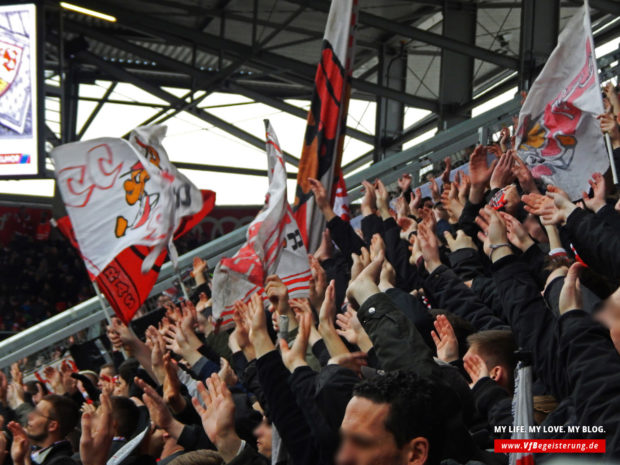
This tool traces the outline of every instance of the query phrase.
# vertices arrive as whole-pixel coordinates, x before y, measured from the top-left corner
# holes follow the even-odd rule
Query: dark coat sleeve
[[[556,355],[558,348],[557,338],[553,333],[558,321],[548,309],[535,281],[528,271],[526,265],[513,255],[509,255],[499,260],[493,264],[494,277],[498,293],[502,302],[503,317],[510,325],[519,347],[532,353],[534,369],[538,377],[544,384],[550,393],[558,399],[564,399],[569,393],[569,383],[564,370],[556,361]]]
[[[601,274],[620,279],[620,235],[617,230],[608,225],[601,217],[586,211],[576,208],[569,216],[564,228],[582,260]]]
[[[387,371],[400,370],[412,370],[424,375],[429,375],[433,370],[435,366],[431,349],[427,346],[419,332],[403,313],[398,309],[387,295],[382,293],[378,293],[368,298],[358,310],[358,317],[362,325],[372,341],[377,357],[382,368]]]
[[[453,313],[469,321],[477,330],[498,329],[504,329],[508,326],[500,319],[485,305],[481,302],[474,292],[463,283],[454,272],[444,265],[441,265],[430,274],[426,280],[424,288],[427,294],[431,299],[434,307],[443,309]]]
[[[559,365],[564,368],[575,403],[579,425],[603,426],[606,432],[606,454],[618,457],[620,453],[620,356],[615,349],[609,336],[609,331],[580,309],[565,313],[558,319]]]
[[[294,395],[287,382],[289,373],[283,363],[279,353],[274,349],[256,360],[259,380],[263,390],[271,419],[279,432],[285,447],[295,465],[314,465],[320,462],[315,438],[310,429],[302,411],[298,405]]]
[[[361,248],[367,246],[354,230],[350,224],[339,217],[336,216],[326,223],[332,239],[347,259],[351,260],[351,253],[361,254]]]
[[[486,419],[491,427],[498,426],[510,426],[513,424],[512,405],[512,398],[509,393],[489,377],[481,378],[471,389],[475,399],[476,408],[479,414]],[[511,433],[506,433],[505,437],[510,439]]]
[[[385,231],[383,236],[386,248],[386,257],[396,272],[396,287],[408,292],[421,286],[421,281],[417,272],[417,268],[409,263],[409,258],[411,254],[409,250],[409,243],[400,238],[400,226],[391,218],[383,222]]]
[[[361,227],[365,243],[370,244],[372,237],[375,233],[380,233],[383,237],[384,227],[382,218],[375,214],[371,214],[363,217],[361,223]]]

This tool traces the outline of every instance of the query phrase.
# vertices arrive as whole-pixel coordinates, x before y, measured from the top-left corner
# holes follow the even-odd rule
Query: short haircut
[[[399,449],[416,437],[424,437],[429,441],[428,464],[438,464],[444,456],[458,459],[467,459],[458,455],[463,453],[452,454],[450,443],[454,438],[450,432],[457,434],[466,431],[462,422],[462,415],[459,400],[454,391],[440,381],[418,375],[417,373],[405,371],[394,371],[363,381],[354,388],[353,395],[371,400],[376,403],[389,404],[390,408],[385,424],[386,429],[392,433]]]
[[[64,438],[76,427],[80,418],[80,413],[78,405],[69,397],[55,394],[48,394],[41,399],[50,403],[51,405],[50,415],[51,419],[57,421],[59,425],[59,432],[61,437]]]
[[[211,450],[202,449],[185,453],[177,457],[170,462],[169,465],[219,465],[224,464],[224,461],[220,455],[216,452]]]
[[[140,414],[139,410],[135,403],[127,397],[113,396],[111,398],[112,416],[117,425],[116,431],[118,435],[128,439],[131,437],[137,428]]]
[[[517,364],[517,359],[515,352],[518,348],[512,332],[509,330],[486,330],[472,334],[466,338],[471,348],[474,344],[478,352],[486,358],[487,365],[491,367],[499,365],[506,368],[508,372],[510,381],[512,384],[514,371]]]
[[[108,363],[101,365],[99,369],[99,372],[104,369],[109,369],[114,374],[112,375],[116,375],[116,368],[114,364],[112,363]]]
[[[139,362],[135,359],[131,358],[124,361],[119,367],[118,374],[127,384],[131,385],[134,378],[137,374],[139,366]]]

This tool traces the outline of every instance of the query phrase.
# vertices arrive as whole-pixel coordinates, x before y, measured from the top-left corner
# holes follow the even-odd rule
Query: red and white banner
[[[357,21],[357,0],[332,0],[324,35],[321,58],[316,71],[314,88],[297,176],[296,196],[293,211],[305,244],[312,253],[320,244],[325,223],[322,213],[315,203],[307,178],[316,178],[324,185],[333,205],[340,170],[350,91],[350,81],[352,69],[354,41],[354,32]]]
[[[516,142],[519,155],[529,167],[534,177],[541,180],[546,184],[554,184],[565,190],[573,200],[581,197],[581,192],[589,190],[588,180],[594,172],[605,172],[609,166],[609,161],[597,116],[604,112],[590,22],[588,2],[586,1],[565,27],[558,39],[558,43],[529,92],[520,113]]]
[[[147,297],[157,278],[159,268],[164,262],[167,248],[171,253],[171,259],[176,260],[176,252],[172,244],[173,236],[178,237],[193,227],[214,207],[215,195],[212,191],[201,192],[171,164],[161,143],[166,131],[165,125],[137,129],[131,133],[129,142],[122,139],[106,138],[68,144],[56,148],[51,152],[55,163],[57,183],[69,217],[59,220],[59,226],[79,249],[92,280],[96,281],[121,319],[128,322]]]
[[[307,297],[309,288],[308,282],[311,276],[307,252],[287,199],[287,181],[285,165],[277,138],[270,123],[266,120],[266,147],[268,159],[269,186],[264,206],[250,225],[246,236],[247,241],[232,258],[223,258],[216,266],[213,277],[213,314],[216,319],[221,319],[221,325],[225,327],[232,323],[233,303],[239,300],[248,302],[252,294],[263,291],[263,285],[266,277],[276,273],[287,286],[290,298],[300,298]]]
[[[350,204],[347,190],[345,181],[341,170],[339,170],[337,183],[335,186],[335,193],[333,203],[333,209],[336,215],[340,217],[343,220],[348,222],[351,218],[350,211]]]

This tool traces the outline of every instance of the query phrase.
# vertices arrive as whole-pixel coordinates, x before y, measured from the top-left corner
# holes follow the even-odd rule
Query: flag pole
[[[96,282],[95,281],[91,281],[92,284],[95,291],[102,310],[105,316],[107,321],[111,327],[112,323],[110,315],[107,310],[107,306],[105,304],[104,298]]]
[[[177,277],[179,281],[179,284],[181,288],[183,295],[186,301],[190,300],[185,284],[183,282],[181,274],[177,266],[175,264],[174,266],[174,270]]]
[[[613,181],[614,185],[618,185],[618,176],[615,161],[613,155],[613,150],[611,141],[609,133],[605,132],[604,136],[607,150],[612,174]]]

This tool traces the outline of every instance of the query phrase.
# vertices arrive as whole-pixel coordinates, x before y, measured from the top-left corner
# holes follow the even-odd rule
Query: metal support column
[[[377,95],[374,162],[378,161],[394,153],[402,151],[402,146],[393,144],[394,140],[402,134],[405,105],[401,102]],[[395,50],[383,44],[379,50],[378,85],[404,93],[406,89],[407,55],[405,49]]]
[[[560,0],[552,0],[538,1],[534,0],[522,0],[521,19],[519,90],[528,90],[531,84],[541,70],[546,61],[556,44],[559,31]]]
[[[63,82],[64,90],[64,94],[61,103],[61,138],[63,143],[71,142],[76,140],[77,128],[77,116],[79,96],[79,83],[77,77],[76,67],[71,64]]]
[[[446,49],[441,50],[441,65],[439,95],[440,107],[440,113],[439,130],[446,129],[471,117],[471,111],[461,108],[464,103],[468,102],[472,99],[473,83],[474,57]],[[475,46],[476,34],[477,6],[472,3],[462,3],[446,2],[443,9],[443,36],[470,46]]]

